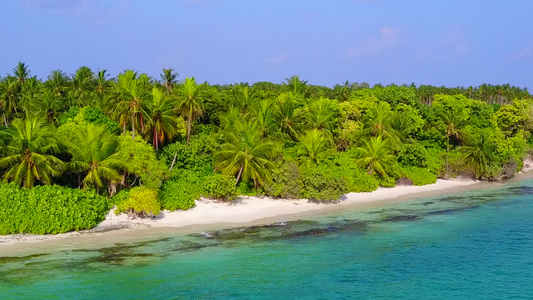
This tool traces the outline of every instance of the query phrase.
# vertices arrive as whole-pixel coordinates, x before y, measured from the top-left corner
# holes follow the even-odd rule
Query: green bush
[[[231,176],[219,174],[213,174],[205,178],[204,189],[207,197],[222,200],[232,200],[236,198],[235,177]]]
[[[293,198],[298,198],[300,195],[302,187],[301,177],[301,173],[296,163],[292,162],[283,162],[280,167],[275,169],[271,170],[271,175],[272,181],[266,185],[265,189],[267,195],[275,197],[279,197],[288,199]]]
[[[85,122],[90,123],[101,125],[107,128],[112,133],[116,134],[120,133],[120,129],[119,124],[117,121],[109,119],[102,111],[100,108],[86,107],[82,108],[76,107],[71,107],[68,111],[61,114],[59,121],[60,125],[63,125],[67,123],[72,122],[76,124],[80,124]]]
[[[405,177],[405,178],[409,179],[412,181],[413,185],[417,186],[431,184],[436,183],[437,177],[437,175],[431,172],[428,169],[415,167],[405,167],[401,170]]]
[[[116,204],[117,208],[115,212],[117,213],[133,213],[141,217],[146,217],[159,214],[161,206],[158,200],[158,191],[154,189],[142,186],[140,187],[135,187],[129,190],[119,192],[128,195],[122,195],[118,196]]]
[[[185,169],[199,171],[204,169],[208,166],[212,166],[212,157],[209,155],[203,155],[197,154],[196,149],[185,144],[179,143],[175,143],[167,145],[163,148],[159,155],[160,160],[164,161],[169,167],[174,163],[173,169]],[[176,158],[174,161],[174,156]]]
[[[159,198],[163,209],[173,211],[178,209],[185,210],[195,206],[195,199],[198,199],[203,193],[203,185],[206,178],[201,173],[189,170],[179,169],[172,170],[172,172],[169,180],[164,182],[160,190]]]
[[[0,185],[0,235],[21,233],[42,234],[54,234],[77,230],[92,228],[104,219],[109,207],[107,199],[92,192],[83,191],[59,186],[38,186],[30,190],[21,188],[14,184]]]
[[[137,134],[133,140],[130,135],[119,136],[119,144],[116,156],[117,159],[125,162],[128,173],[133,174],[135,178],[130,178],[127,184],[137,184],[154,189],[159,189],[163,180],[168,177],[168,169],[164,162],[157,159],[155,152],[152,146],[142,139],[143,138]]]
[[[379,187],[379,183],[374,176],[369,175],[367,172],[358,167],[353,167],[347,179],[349,192],[370,192],[375,190]]]
[[[406,166],[411,166],[423,168],[427,167],[427,152],[424,146],[417,144],[403,144],[398,155],[398,161],[401,165]]]
[[[333,174],[330,169],[324,166],[316,167],[313,166],[302,170],[302,186],[301,197],[320,202],[335,202],[339,200],[341,196],[348,192],[346,180],[342,177]]]
[[[394,177],[388,176],[390,177],[384,177],[386,178],[380,177],[379,180],[380,180],[379,183],[381,187],[386,187],[386,188],[390,187],[394,187],[396,186],[396,182]]]
[[[445,162],[444,157],[446,154],[444,149],[438,148],[427,148],[426,164],[426,168],[431,172],[437,175],[441,174],[444,170],[445,166]]]
[[[334,160],[334,166],[332,170],[336,175],[342,177],[346,180],[347,186],[349,192],[370,192],[378,189],[379,183],[376,178],[370,175],[356,164],[356,160],[353,156],[353,153],[347,152],[337,153]]]

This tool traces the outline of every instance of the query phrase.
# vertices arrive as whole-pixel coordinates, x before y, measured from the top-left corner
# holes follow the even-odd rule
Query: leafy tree
[[[255,102],[259,100],[256,93],[254,89],[246,85],[240,84],[234,86],[234,97],[233,101],[238,108],[243,112],[247,111]]]
[[[317,165],[326,162],[327,158],[333,153],[332,143],[329,137],[323,132],[316,129],[313,129],[306,132],[305,135],[301,136],[297,148],[297,152],[299,165],[308,167],[311,164],[315,164]]]
[[[308,126],[315,129],[322,130],[322,129],[332,133],[337,124],[340,110],[337,101],[332,100],[324,98],[321,98],[307,106],[307,114]]]
[[[63,103],[59,97],[57,97],[55,93],[49,88],[45,88],[42,92],[32,104],[30,107],[31,110],[28,110],[27,113],[30,113],[31,111],[38,112],[49,122],[47,123],[55,124],[60,111],[63,109]]]
[[[110,190],[124,178],[120,173],[120,169],[125,168],[125,163],[117,158],[118,139],[108,131],[105,127],[89,123],[80,126],[74,133],[72,140],[65,141],[73,160],[67,163],[67,168],[71,171],[82,174],[83,180],[78,184],[86,188],[95,188],[97,192],[104,186],[104,181],[108,182]]]
[[[370,108],[366,111],[367,115],[366,114],[365,132],[370,135],[374,137],[380,136],[390,140],[391,146],[396,147],[399,145],[399,139],[398,132],[393,128],[392,123],[395,116],[388,103],[381,101],[371,104]]]
[[[283,84],[289,92],[291,92],[295,94],[299,94],[303,95],[306,91],[307,87],[307,81],[305,80],[301,80],[298,76],[294,75],[289,78],[286,78],[284,83]]]
[[[489,174],[489,171],[491,164],[495,163],[497,158],[496,154],[497,146],[496,141],[492,133],[487,129],[480,130],[466,140],[466,146],[462,147],[461,150],[464,154],[463,160],[474,169],[476,178],[483,176],[490,176],[495,174]]]
[[[76,101],[79,105],[84,106],[92,104],[93,98],[91,97],[91,93],[94,89],[96,81],[95,82],[94,74],[91,69],[85,66],[81,66],[72,77],[72,83],[71,88],[72,96]]]
[[[113,101],[109,102],[108,107],[110,112],[119,122],[123,129],[123,134],[125,134],[127,124],[129,124],[132,130],[132,139],[135,139],[136,128],[140,126],[142,131],[144,131],[144,120],[146,116],[146,113],[143,100],[147,94],[145,84],[147,80],[147,75],[137,77],[137,75],[134,71],[128,70],[121,74],[119,74],[117,82],[113,84]]]
[[[161,78],[163,82],[163,86],[165,90],[167,96],[170,95],[174,86],[177,82],[177,78],[179,74],[175,72],[172,68],[168,69],[163,69],[163,74],[161,74]]]
[[[296,140],[300,131],[304,124],[304,115],[298,108],[298,104],[295,98],[292,94],[288,94],[282,93],[278,98],[276,103],[273,117],[274,119],[274,126],[276,127],[276,131],[279,132],[285,136],[290,138]]]
[[[150,102],[146,104],[146,110],[147,122],[145,130],[151,138],[155,150],[159,150],[159,145],[164,143],[166,139],[172,139],[176,133],[177,127],[177,117],[174,112],[173,102],[165,96],[163,91],[156,87],[154,87],[151,94],[152,98]]]
[[[274,102],[267,100],[263,100],[255,103],[257,104],[252,107],[253,113],[252,117],[256,122],[258,127],[261,131],[262,138],[266,138],[268,134],[274,126]]]
[[[198,85],[193,77],[191,78],[187,78],[184,84],[180,88],[180,99],[176,108],[176,110],[182,113],[187,119],[187,144],[190,144],[191,125],[195,117],[202,114],[202,107],[201,98],[199,95],[202,85]]]
[[[355,149],[357,153],[358,158],[356,162],[359,166],[365,168],[370,175],[377,174],[385,178],[389,176],[394,163],[394,156],[389,153],[389,140],[383,140],[381,136],[373,137],[363,140],[363,145]]]
[[[125,168],[126,172],[122,184],[127,187],[140,185],[155,189],[160,188],[162,181],[168,178],[168,168],[164,162],[158,160],[155,152],[152,146],[137,135],[134,140],[125,136],[118,136],[119,143],[116,160],[117,159],[125,163]]]
[[[33,187],[36,180],[46,184],[51,184],[52,178],[61,175],[64,169],[64,163],[54,155],[59,153],[59,149],[57,141],[52,133],[51,129],[46,125],[43,119],[28,115],[23,119],[15,119],[12,125],[14,130],[2,132],[9,135],[9,142],[7,146],[7,156],[0,159],[0,168],[7,169],[4,175],[4,180],[11,181],[28,188]]]
[[[273,166],[272,162],[270,158],[274,149],[274,143],[262,139],[262,132],[257,122],[253,123],[244,121],[235,132],[228,132],[226,135],[226,142],[221,145],[221,150],[214,155],[215,167],[224,174],[229,175],[236,176],[236,186],[241,179],[252,179],[255,187],[263,186],[269,179],[267,170]]]

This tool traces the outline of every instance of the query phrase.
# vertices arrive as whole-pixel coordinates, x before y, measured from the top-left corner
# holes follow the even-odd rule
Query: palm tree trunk
[[[242,167],[240,168],[237,176],[235,185],[237,185],[239,183],[243,170],[244,166],[240,166]]]
[[[187,145],[189,145],[190,141],[191,124],[192,114],[192,109],[190,109],[189,112],[188,120],[187,137]]]
[[[135,137],[135,126],[134,121],[135,121],[134,117],[134,113],[132,113],[131,117],[132,133],[132,139],[136,138]]]
[[[448,178],[449,166],[449,147],[450,149],[449,142],[449,136],[447,136],[447,141],[446,158],[446,167],[445,176],[446,180]]]
[[[169,172],[171,172],[175,164],[177,157],[178,152],[176,152],[173,159],[171,166],[169,170]]]
[[[154,148],[157,152],[158,148],[158,133],[155,125],[154,128],[154,140],[153,142]]]

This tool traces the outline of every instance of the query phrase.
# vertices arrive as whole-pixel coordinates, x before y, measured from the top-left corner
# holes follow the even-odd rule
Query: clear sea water
[[[150,240],[94,250],[49,250],[45,253],[22,257],[0,257],[0,299],[276,299],[533,299],[533,179],[527,179],[487,189],[445,195],[361,210],[308,218],[304,220],[250,227],[244,227]]]

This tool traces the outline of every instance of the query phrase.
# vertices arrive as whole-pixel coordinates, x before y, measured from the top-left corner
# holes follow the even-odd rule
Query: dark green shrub
[[[59,121],[60,125],[63,125],[68,122],[73,122],[79,124],[85,122],[92,123],[104,126],[110,131],[115,134],[121,133],[118,122],[110,119],[104,114],[100,108],[86,107],[82,108],[76,107],[71,107],[68,111],[61,114]]]
[[[379,187],[379,183],[374,176],[369,175],[367,172],[358,167],[353,167],[347,179],[348,186],[349,192],[370,192],[375,190]]]
[[[418,144],[404,144],[401,149],[398,155],[398,161],[401,165],[406,166],[411,166],[423,168],[427,167],[427,151],[422,145]]]
[[[285,162],[278,168],[271,170],[272,174],[271,175],[272,180],[265,188],[267,195],[275,197],[279,197],[288,199],[293,198],[299,198],[302,187],[301,177],[301,173],[296,163],[292,162]]]
[[[445,162],[444,157],[446,154],[444,149],[438,148],[427,148],[426,151],[427,151],[426,162],[426,168],[431,172],[437,175],[439,175],[444,170],[445,166]]]
[[[134,140],[128,135],[119,137],[119,147],[116,155],[116,159],[123,161],[129,174],[134,175],[128,180],[128,184],[137,184],[154,189],[158,189],[161,185],[162,181],[168,177],[168,169],[164,162],[157,159],[155,152],[152,146],[142,139],[138,134]]]
[[[433,173],[429,170],[425,168],[411,167],[405,167],[401,170],[405,177],[405,178],[409,179],[412,181],[413,185],[417,186],[431,184],[435,183],[437,179],[437,175]]]
[[[132,213],[138,216],[142,217],[146,217],[159,214],[161,206],[158,200],[158,191],[154,189],[142,186],[138,187],[135,187],[127,191],[120,192],[127,195],[126,196],[122,195],[118,197],[116,204],[116,213]]]
[[[205,181],[205,176],[201,173],[183,169],[174,169],[172,172],[169,180],[164,182],[160,190],[159,198],[163,209],[173,211],[178,209],[185,210],[195,206],[195,200],[199,198],[203,193],[203,185]]]
[[[235,199],[237,192],[235,186],[235,177],[231,176],[219,174],[213,174],[205,178],[204,189],[207,197],[222,200],[231,200]]]
[[[94,193],[58,186],[38,186],[30,190],[19,187],[13,184],[0,185],[0,235],[21,233],[44,234],[54,234],[77,230],[92,228],[104,219],[109,207],[107,199]]]
[[[182,210],[187,210],[195,206],[195,201],[199,196],[201,194],[193,192],[187,184],[183,182],[169,181],[165,182],[161,188],[159,198],[163,209],[174,211],[179,209]]]
[[[386,178],[380,177],[379,180],[380,180],[379,183],[381,187],[394,187],[396,186],[396,182],[394,177],[388,176],[390,177],[384,177]]]
[[[324,166],[316,167],[315,166],[302,170],[302,186],[301,197],[320,202],[334,202],[339,200],[342,196],[348,192],[346,180],[342,177],[335,174],[328,168]]]
[[[349,192],[370,192],[375,190],[379,187],[379,183],[376,178],[370,175],[356,164],[356,159],[352,155],[354,153],[344,152],[342,153],[337,153],[334,160],[334,166],[332,170],[336,175],[342,177],[346,180],[347,186]]]

